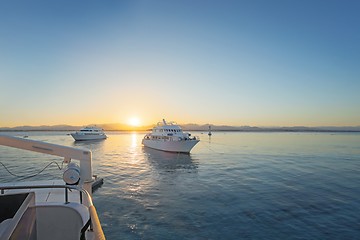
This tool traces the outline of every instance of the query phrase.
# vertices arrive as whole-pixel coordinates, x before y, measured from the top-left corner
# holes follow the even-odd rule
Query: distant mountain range
[[[192,131],[208,131],[210,125],[213,132],[214,131],[234,131],[257,132],[360,132],[360,126],[354,126],[336,127],[332,126],[316,127],[295,126],[293,127],[264,127],[242,126],[213,125],[205,124],[201,125],[197,124],[180,124],[183,130]],[[7,127],[0,127],[0,131],[75,131],[80,129],[85,126],[58,125],[54,125],[52,126],[29,126]],[[111,124],[91,124],[91,126],[96,126],[105,130],[106,131],[148,131],[152,129],[154,125],[143,126],[137,127],[131,126],[124,124],[113,123]]]

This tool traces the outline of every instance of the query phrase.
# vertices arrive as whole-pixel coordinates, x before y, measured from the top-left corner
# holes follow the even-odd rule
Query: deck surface
[[[35,192],[35,200],[36,204],[45,203],[54,203],[65,202],[65,189],[59,188],[45,188],[41,189],[35,188],[31,188],[27,189],[23,189],[5,190],[4,194],[13,193]],[[64,185],[64,181],[60,180],[45,180],[41,181],[34,181],[18,182],[4,183],[0,183],[0,187],[3,186],[40,186],[53,185],[51,186],[58,185]],[[75,190],[70,191],[69,189],[68,194],[68,201],[73,202],[80,203],[80,193]]]

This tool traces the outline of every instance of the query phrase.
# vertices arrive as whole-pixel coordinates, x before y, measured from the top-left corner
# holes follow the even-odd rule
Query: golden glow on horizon
[[[140,126],[140,122],[139,118],[135,117],[133,117],[128,120],[128,124],[135,127]]]

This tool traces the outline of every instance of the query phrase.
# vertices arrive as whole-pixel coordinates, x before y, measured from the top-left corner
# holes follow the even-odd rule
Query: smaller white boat
[[[200,141],[198,137],[192,137],[190,133],[182,131],[181,127],[172,122],[167,123],[164,118],[162,123],[160,122],[153,128],[151,133],[145,135],[142,141],[142,144],[147,147],[159,150],[171,152],[189,153],[194,146]]]
[[[104,129],[102,129],[95,127],[90,126],[83,128],[79,131],[70,134],[75,140],[76,141],[93,140],[97,140],[106,139],[107,137],[103,130]]]

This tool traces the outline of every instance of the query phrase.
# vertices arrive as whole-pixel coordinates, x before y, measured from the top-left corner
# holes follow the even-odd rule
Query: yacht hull
[[[171,152],[190,153],[191,149],[200,141],[198,140],[189,140],[175,141],[161,140],[143,139],[142,142],[143,145],[150,148],[169,152]]]
[[[84,135],[86,134],[81,134],[71,133],[71,136],[76,140],[74,141],[78,141],[95,140],[99,140],[108,138],[105,136],[107,135],[102,135],[88,134]]]

